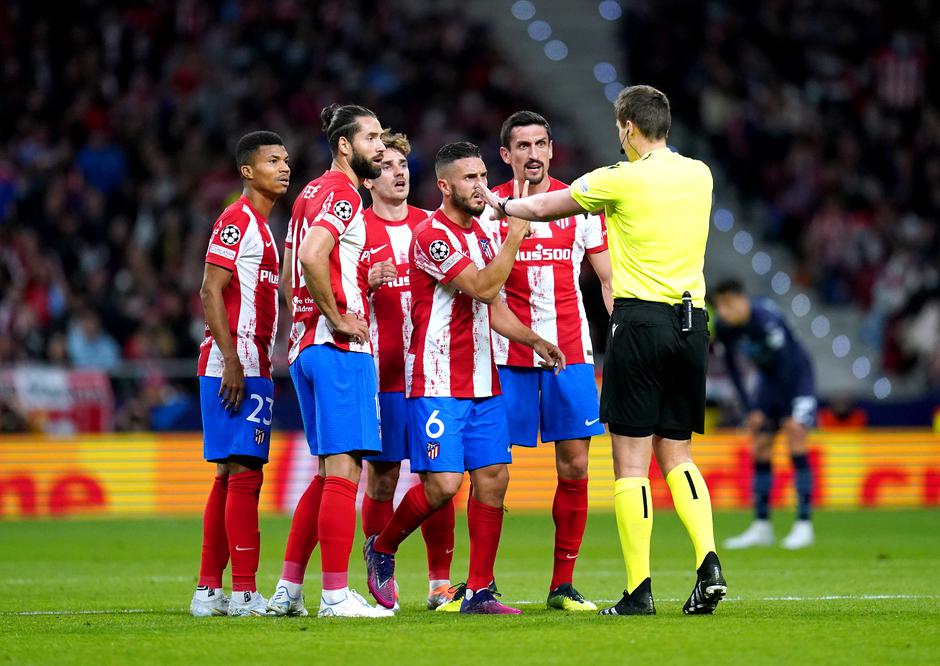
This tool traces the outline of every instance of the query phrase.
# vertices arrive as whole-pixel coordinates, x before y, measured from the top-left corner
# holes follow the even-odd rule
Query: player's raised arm
[[[333,330],[350,337],[357,342],[368,339],[368,324],[362,319],[352,314],[341,315],[338,310],[330,279],[330,266],[329,257],[336,243],[334,236],[325,228],[312,225],[298,249],[298,258],[308,291],[322,314],[326,317]]]
[[[508,233],[496,257],[484,268],[479,270],[471,261],[451,282],[461,291],[482,302],[492,304],[497,301],[501,289],[508,277],[522,242],[529,232],[529,222],[519,218],[510,218]],[[528,181],[523,186],[521,196],[528,196]],[[520,195],[517,182],[513,188],[516,196]],[[485,192],[492,194],[484,187]]]

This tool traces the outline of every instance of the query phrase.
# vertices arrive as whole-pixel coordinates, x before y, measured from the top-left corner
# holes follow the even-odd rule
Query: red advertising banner
[[[199,514],[214,476],[214,466],[203,462],[200,434],[174,435],[87,435],[71,437],[13,436],[0,438],[0,520],[91,515]],[[809,450],[815,474],[818,507],[838,509],[917,507],[940,507],[940,435],[927,431],[872,431],[813,434]],[[696,438],[693,443],[696,459],[709,485],[715,509],[746,509],[750,505],[751,466],[747,436],[736,432],[724,432]],[[301,434],[274,435],[271,462],[266,468],[260,506],[267,512],[290,512],[317,469]],[[512,510],[550,511],[555,485],[554,449],[549,445],[531,449],[515,449],[506,504]],[[611,510],[613,493],[610,441],[606,436],[593,439],[590,461],[590,505],[593,510]],[[775,459],[776,481],[773,502],[780,507],[793,504],[792,473],[782,445]],[[654,504],[666,508],[671,504],[668,488],[656,469],[651,471]],[[403,473],[399,493],[417,481],[417,476]],[[460,497],[456,506],[465,507],[465,498]]]

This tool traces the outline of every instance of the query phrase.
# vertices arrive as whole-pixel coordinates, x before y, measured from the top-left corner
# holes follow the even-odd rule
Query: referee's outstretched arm
[[[495,211],[499,211],[504,215],[508,215],[531,221],[550,221],[588,212],[571,196],[570,188],[538,194],[523,198],[502,200],[486,187],[478,184],[475,189]]]

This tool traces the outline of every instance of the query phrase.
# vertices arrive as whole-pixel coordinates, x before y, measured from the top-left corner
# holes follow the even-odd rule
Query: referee
[[[650,582],[649,551],[652,526],[652,502],[648,473],[653,452],[669,487],[678,513],[694,545],[698,580],[682,611],[687,614],[711,614],[727,590],[715,549],[710,497],[706,484],[690,453],[691,432],[703,433],[707,344],[703,267],[712,194],[712,174],[705,164],[670,151],[665,142],[672,122],[668,97],[653,87],[641,85],[623,89],[614,104],[621,151],[628,159],[583,175],[569,188],[518,199],[502,199],[477,186],[490,205],[507,215],[530,220],[547,221],[602,209],[606,216],[615,303],[609,330],[599,414],[611,433],[615,479],[615,511],[627,572],[627,588],[617,605],[600,612],[605,615],[655,614]]]

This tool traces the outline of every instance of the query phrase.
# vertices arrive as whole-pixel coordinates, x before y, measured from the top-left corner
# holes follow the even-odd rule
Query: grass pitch
[[[653,589],[659,615],[639,618],[603,618],[590,614],[569,615],[544,608],[551,563],[552,525],[549,515],[507,514],[496,578],[507,602],[520,604],[526,613],[518,617],[466,617],[423,610],[427,588],[423,542],[417,533],[404,544],[398,559],[403,611],[389,620],[320,620],[312,618],[191,618],[186,612],[196,578],[201,530],[198,519],[0,523],[0,637],[0,663],[191,664],[292,663],[339,664],[472,664],[773,663],[930,663],[940,654],[940,511],[819,513],[816,520],[818,546],[795,554],[776,548],[720,553],[729,584],[729,597],[712,617],[682,617],[680,609],[693,584],[692,549],[674,513],[663,510],[656,514],[653,541]],[[618,599],[625,582],[612,514],[592,514],[574,581],[583,595],[599,602]],[[263,547],[259,583],[262,594],[270,595],[278,574],[289,521],[279,516],[262,519]],[[458,516],[454,581],[465,578],[467,545],[465,517]],[[750,518],[742,513],[716,516],[717,535],[722,539],[744,528]],[[359,541],[353,554],[351,584],[366,593]],[[307,605],[315,615],[319,594],[317,575],[307,578]],[[780,513],[775,519],[778,535],[784,534],[791,516]],[[316,552],[312,569],[320,568]]]

